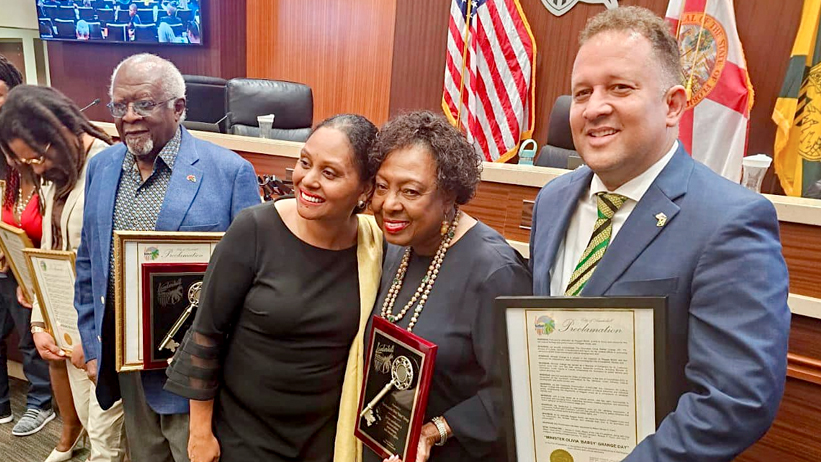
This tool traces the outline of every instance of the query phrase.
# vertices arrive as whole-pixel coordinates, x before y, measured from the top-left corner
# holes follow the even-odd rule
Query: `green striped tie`
[[[612,229],[612,218],[618,209],[623,205],[627,198],[618,194],[604,193],[596,193],[597,199],[598,218],[595,224],[593,233],[588,244],[575,268],[565,292],[565,296],[576,296],[580,294],[606,250],[611,239]]]

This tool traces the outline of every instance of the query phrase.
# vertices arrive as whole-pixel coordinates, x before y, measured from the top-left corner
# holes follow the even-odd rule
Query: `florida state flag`
[[[666,16],[678,41],[681,55],[685,87],[688,91],[688,105],[680,125],[680,140],[693,157],[728,179],[739,183],[741,175],[741,161],[745,154],[748,136],[750,111],[753,104],[753,90],[746,67],[746,63],[735,20],[732,0],[670,0]]]

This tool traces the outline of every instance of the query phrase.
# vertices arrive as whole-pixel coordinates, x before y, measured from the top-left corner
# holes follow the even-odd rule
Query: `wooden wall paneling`
[[[755,2],[736,0],[735,4],[739,34],[745,50],[748,68],[756,93],[756,103],[752,110],[748,153],[762,152],[772,154],[775,127],[770,118],[784,75],[790,52],[800,18],[802,0],[786,0],[779,2]],[[391,98],[391,115],[408,108],[423,108],[441,112],[440,101],[443,76],[447,28],[447,1],[442,1],[437,6],[430,6],[425,20],[409,14],[397,15],[396,62]],[[536,123],[534,137],[541,147],[547,140],[547,124],[553,104],[558,96],[569,93],[571,71],[577,48],[577,37],[588,19],[604,10],[604,6],[579,3],[563,16],[555,18],[543,5],[540,0],[520,0],[537,42]],[[666,12],[668,0],[623,0],[618,3],[622,6],[636,5],[646,7],[662,17]],[[417,12],[417,4],[432,3],[426,0],[400,5],[398,12]],[[401,68],[405,73],[396,75]]]
[[[23,46],[22,42],[16,41],[6,41],[0,40],[0,55],[2,55],[19,70],[23,77],[24,81],[26,76],[25,69],[25,62],[23,52]]]
[[[791,322],[790,342],[789,351],[794,354],[802,356],[811,359],[821,361],[821,331],[821,319],[797,315],[793,315]]]
[[[92,121],[113,121],[105,105],[108,100],[108,90],[111,74],[118,63],[130,55],[146,52],[156,54],[173,62],[182,73],[230,78],[244,76],[246,69],[245,43],[246,29],[246,0],[212,0],[203,2],[205,9],[205,25],[203,29],[204,46],[200,47],[91,43],[47,42],[52,86],[64,92],[78,104],[83,106],[98,97],[104,103],[88,109],[86,113]]]
[[[790,274],[790,291],[794,293],[812,297],[821,298],[821,286],[819,282],[821,278],[821,242],[818,238],[819,232],[817,227],[792,223],[781,222],[780,227],[782,247],[782,251],[786,259]]]
[[[392,75],[389,112],[391,116],[417,109],[430,109],[440,112],[444,80],[444,65],[446,57],[447,31],[449,19],[450,2],[441,0],[416,0],[412,1],[401,1],[397,3]]]
[[[247,73],[249,77],[294,81],[312,86],[314,99],[314,122],[318,122],[332,115],[343,112],[360,113],[379,125],[387,119],[390,99],[393,41],[397,0],[348,0],[344,2],[332,0],[248,0],[248,29],[254,32],[247,34]]]
[[[779,461],[802,462],[816,462],[821,460],[821,441],[818,437],[818,430],[821,426],[821,387],[812,383],[788,377],[783,399],[774,423],[764,437],[737,458],[738,462],[764,462]]]

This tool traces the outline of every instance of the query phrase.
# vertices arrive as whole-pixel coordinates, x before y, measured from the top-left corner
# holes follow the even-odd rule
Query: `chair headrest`
[[[228,81],[226,89],[226,105],[232,124],[237,124],[257,126],[257,115],[275,114],[274,128],[285,129],[295,129],[311,127],[313,120],[313,100],[311,88],[306,85],[292,82],[261,79],[236,78]]]
[[[569,113],[572,100],[570,95],[561,95],[556,100],[551,111],[549,123],[547,143],[550,145],[569,150],[576,150],[572,137],[572,133],[570,125]]]
[[[228,81],[224,79],[216,77],[209,76],[195,75],[183,75],[184,80],[186,85],[193,84],[207,85],[222,86],[222,87],[226,86]]]

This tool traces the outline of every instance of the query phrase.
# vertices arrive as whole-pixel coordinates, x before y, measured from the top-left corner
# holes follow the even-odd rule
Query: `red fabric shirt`
[[[39,248],[42,237],[42,217],[39,211],[39,199],[37,194],[34,194],[22,214],[20,225],[15,220],[12,208],[3,208],[2,213],[2,218],[3,222],[15,227],[23,229],[32,241],[35,247]]]

